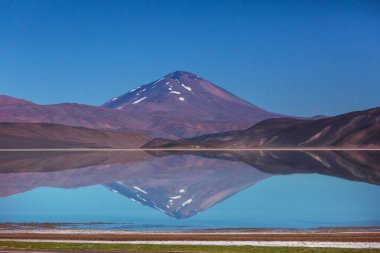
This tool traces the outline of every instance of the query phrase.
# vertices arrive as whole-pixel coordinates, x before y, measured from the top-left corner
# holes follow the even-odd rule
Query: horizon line
[[[35,151],[40,152],[57,152],[61,151],[80,152],[94,151],[101,152],[124,151],[138,152],[139,151],[189,151],[193,152],[210,151],[380,151],[380,147],[365,147],[361,148],[345,147],[273,147],[269,148],[199,148],[198,149],[192,148],[28,148],[6,149],[0,149],[0,152],[31,152]]]

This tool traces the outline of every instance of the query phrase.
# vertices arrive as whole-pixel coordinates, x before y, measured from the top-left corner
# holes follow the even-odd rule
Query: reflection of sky
[[[303,175],[273,176],[241,192],[198,215],[188,219],[178,220],[169,217],[149,207],[145,207],[133,202],[122,196],[99,186],[75,189],[62,189],[42,188],[0,199],[0,221],[53,221],[85,222],[90,221],[125,222],[141,224],[149,224],[179,226],[184,225],[210,227],[239,227],[246,226],[269,227],[312,227],[323,226],[380,225],[380,187],[368,184],[349,181],[332,177],[311,174]]]

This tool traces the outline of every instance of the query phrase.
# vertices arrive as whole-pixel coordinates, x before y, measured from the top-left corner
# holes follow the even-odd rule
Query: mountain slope
[[[80,127],[74,127],[62,125],[45,123],[38,124],[36,123],[0,123],[0,148],[10,148],[14,149],[21,148],[138,148],[149,140],[149,138],[143,135],[112,131],[91,129]]]
[[[24,100],[0,95],[0,122],[27,123],[51,123],[99,129],[116,129],[137,130],[144,128],[145,122],[143,118],[137,118],[136,114],[129,112],[129,113],[95,106],[91,106],[72,103],[68,103],[47,105],[40,105]]]
[[[363,146],[372,147],[380,147],[380,107],[368,110],[348,113],[334,117],[315,120],[305,120],[282,118],[265,120],[245,130],[228,132],[219,134],[207,135],[177,141],[173,141],[162,139],[155,139],[144,146],[146,147],[177,147],[198,148],[202,147],[225,148],[245,148],[268,147],[291,147],[300,146],[304,147],[327,146],[334,146],[357,147]]]

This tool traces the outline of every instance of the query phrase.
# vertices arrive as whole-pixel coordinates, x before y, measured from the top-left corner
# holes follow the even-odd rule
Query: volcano
[[[191,137],[200,134],[243,129],[265,119],[282,117],[284,116],[275,113],[269,112],[250,103],[238,97],[218,86],[197,75],[183,71],[177,71],[164,76],[153,82],[138,87],[120,96],[111,99],[101,106],[121,111],[138,114],[142,117],[149,117],[150,125],[146,128],[152,130],[155,136]]]
[[[196,119],[209,120],[226,121],[230,120],[243,121],[247,118],[253,119],[253,121],[260,121],[264,119],[278,117],[278,114],[272,113],[258,107],[240,98],[195,74],[188,72],[180,71],[176,71],[165,76],[153,82],[138,87],[118,97],[113,98],[104,104],[103,107],[111,108],[119,110],[147,113],[167,116],[171,115],[179,117],[195,117]]]

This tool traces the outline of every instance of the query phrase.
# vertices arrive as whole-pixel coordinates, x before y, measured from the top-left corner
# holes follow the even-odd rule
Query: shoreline
[[[68,233],[106,233],[111,234],[115,233],[124,234],[138,233],[151,234],[224,234],[232,233],[234,234],[257,233],[283,234],[306,233],[316,233],[320,234],[325,233],[372,233],[370,232],[380,233],[380,226],[375,225],[369,226],[324,226],[304,228],[300,228],[292,227],[288,228],[276,227],[233,227],[211,228],[195,228],[159,230],[139,229],[126,229],[98,228],[95,226],[113,225],[122,225],[125,223],[111,222],[97,222],[91,221],[93,222],[0,222],[0,233],[17,233],[21,232],[32,233],[57,233],[61,234]],[[80,226],[94,226],[85,228]]]
[[[31,148],[9,149],[0,149],[0,152],[65,152],[69,151],[74,152],[82,152],[95,151],[100,152],[123,151],[135,152],[148,151],[154,151],[191,152],[219,151],[380,151],[380,147],[262,147],[260,148]]]
[[[105,241],[122,242],[153,241],[211,241],[215,242],[228,241],[240,242],[249,241],[260,241],[264,242],[275,241],[287,242],[291,241],[304,242],[330,242],[349,243],[353,242],[372,243],[380,243],[380,231],[354,231],[350,230],[344,231],[285,231],[196,231],[177,231],[179,232],[171,231],[166,232],[160,231],[125,231],[103,230],[55,229],[2,229],[0,232],[0,240],[39,240],[43,241],[48,240],[64,240],[68,242],[72,242],[76,240],[85,241]]]
[[[37,243],[54,243],[77,244],[94,244],[139,245],[168,245],[175,246],[179,245],[194,246],[242,246],[265,247],[291,247],[314,248],[331,248],[354,249],[380,249],[380,243],[376,242],[335,242],[295,241],[225,241],[195,241],[191,240],[187,241],[172,241],[174,240],[166,241],[115,241],[83,240],[37,240],[33,239],[13,240],[6,240],[0,239],[0,242],[14,242]]]
[[[44,228],[38,228],[30,229],[31,225],[39,226],[35,223],[23,223],[30,228],[10,228],[8,224],[0,224],[0,245],[22,245],[28,245],[30,247],[40,248],[36,245],[46,245],[41,247],[50,247],[64,249],[74,247],[88,247],[82,245],[91,245],[95,248],[126,249],[131,247],[163,249],[159,247],[187,247],[189,250],[192,247],[225,247],[229,248],[238,247],[251,247],[268,248],[268,253],[270,248],[321,248],[356,250],[380,250],[380,226],[360,227],[322,227],[305,230],[295,229],[240,228],[211,229],[203,230],[181,231],[148,231],[116,230],[74,229],[69,229],[51,228],[58,223],[39,224],[47,226]]]

